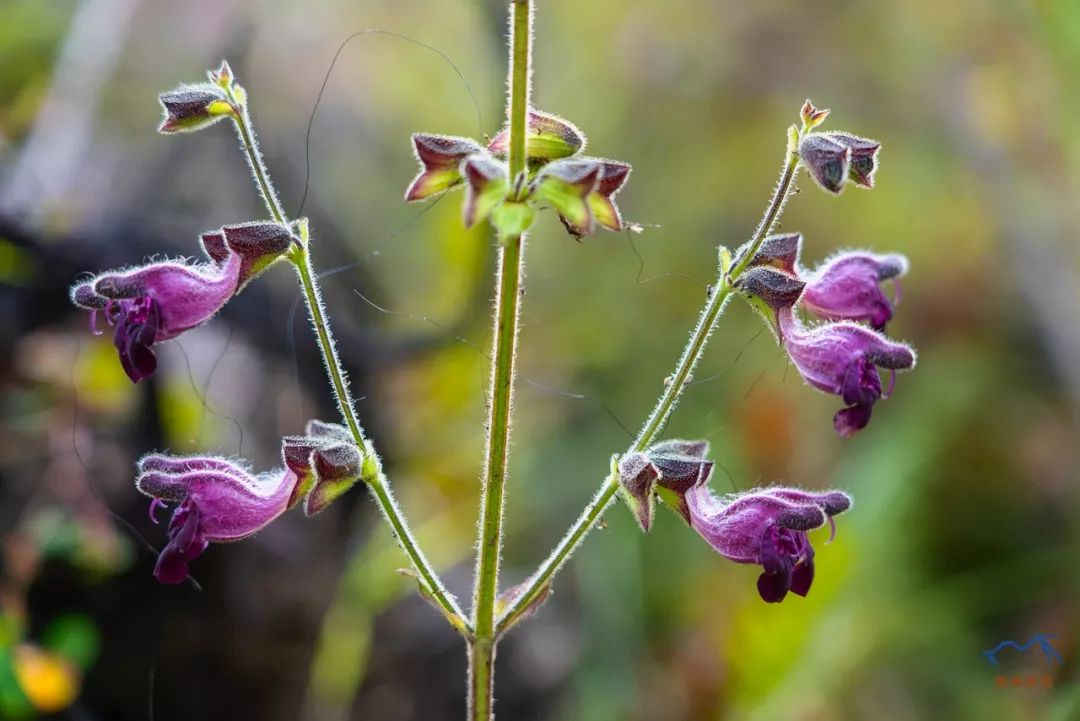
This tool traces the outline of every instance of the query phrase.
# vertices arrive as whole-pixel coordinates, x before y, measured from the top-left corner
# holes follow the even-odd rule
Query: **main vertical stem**
[[[519,317],[525,238],[520,235],[500,239],[497,278],[494,333],[485,466],[473,603],[473,637],[469,647],[469,718],[473,721],[488,721],[493,718],[493,684],[496,643],[495,612],[502,541],[502,528]],[[511,185],[526,168],[526,123],[529,100],[530,47],[532,10],[530,0],[514,0],[511,4],[511,28],[509,103],[508,113],[510,130],[508,167]]]

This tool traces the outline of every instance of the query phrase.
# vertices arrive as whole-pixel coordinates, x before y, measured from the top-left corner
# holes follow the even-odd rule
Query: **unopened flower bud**
[[[282,452],[286,466],[297,475],[299,480],[289,503],[290,508],[304,498],[305,515],[311,516],[319,512],[354,485],[363,475],[365,458],[344,426],[313,420],[308,423],[306,430],[307,435],[286,437],[283,441]]]
[[[294,239],[288,228],[282,224],[266,221],[258,221],[222,226],[221,232],[227,250],[241,257],[241,263],[237,288],[238,293],[252,280],[274,263],[281,259],[290,246]],[[203,246],[207,246],[204,233]]]
[[[503,633],[522,621],[534,615],[552,594],[552,585],[550,581],[543,583],[527,604],[517,609],[512,616],[503,616],[506,612],[514,607],[521,597],[523,593],[531,587],[531,581],[526,581],[509,588],[499,594],[496,600],[496,613],[499,617],[499,625]]]
[[[819,109],[814,106],[810,99],[807,98],[801,110],[801,115],[804,127],[808,130],[820,125],[826,118],[831,111],[828,109]]]
[[[208,70],[208,76],[211,82],[224,88],[231,86],[235,79],[233,72],[227,60],[223,60],[221,64],[217,70]]]
[[[881,146],[879,142],[842,132],[831,132],[830,136],[833,140],[850,149],[851,155],[848,178],[855,185],[866,188],[872,188],[877,167],[877,155]]]
[[[851,149],[837,141],[825,133],[811,133],[802,138],[798,146],[798,153],[803,164],[817,184],[829,193],[840,194],[847,179],[851,161]]]
[[[798,275],[798,264],[802,246],[802,236],[798,233],[770,235],[764,239],[748,265],[752,267],[759,266],[772,266],[780,269],[792,275]],[[740,252],[736,263],[741,262],[743,254],[749,250],[749,242]]]
[[[833,193],[839,193],[848,180],[859,187],[872,188],[877,167],[877,155],[880,149],[880,142],[837,131],[821,133],[814,133],[804,136],[799,145],[798,151],[803,163],[817,183],[824,189]]]
[[[648,459],[659,471],[661,476],[656,483],[656,495],[667,505],[677,512],[689,523],[690,518],[685,495],[693,488],[707,483],[715,464],[706,458],[709,448],[708,442],[703,440],[688,440],[676,439],[661,442],[650,447],[646,452]]]
[[[172,91],[159,95],[159,100],[164,110],[164,118],[158,129],[161,133],[189,132],[201,129],[226,117],[236,117],[236,110],[227,98],[224,90],[219,86],[207,83],[181,86]]]
[[[354,442],[353,436],[347,427],[341,424],[325,422],[317,419],[311,419],[306,426],[305,433],[309,436],[336,440],[343,442]]]
[[[359,449],[352,442],[316,449],[312,455],[312,463],[315,474],[315,483],[305,500],[304,510],[306,515],[311,516],[323,510],[333,501],[345,493],[360,479],[364,458]]]
[[[771,326],[778,339],[783,338],[777,314],[781,308],[790,308],[797,302],[805,287],[805,283],[797,277],[772,266],[764,265],[750,268],[741,275],[736,283],[736,287],[740,290],[751,304]]]
[[[425,134],[414,134],[412,138],[415,155],[421,166],[421,171],[413,180],[406,191],[405,198],[409,202],[422,200],[455,186],[462,182],[461,164],[468,156],[482,152],[481,146],[470,138]]]
[[[661,475],[659,470],[643,452],[628,453],[618,460],[617,470],[622,496],[630,508],[643,531],[647,533],[651,530],[653,515],[655,486]]]
[[[584,149],[586,142],[584,134],[571,122],[553,114],[531,109],[528,114],[526,137],[526,156],[531,160],[548,161],[572,156]],[[489,142],[488,151],[498,155],[506,155],[509,151],[509,128],[504,128]]]

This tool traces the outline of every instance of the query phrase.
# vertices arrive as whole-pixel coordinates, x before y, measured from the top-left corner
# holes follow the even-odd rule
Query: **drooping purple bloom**
[[[789,591],[801,596],[807,596],[814,577],[814,551],[806,532],[819,527],[851,506],[851,499],[841,492],[813,493],[796,489],[780,488],[757,489],[727,501],[715,497],[706,484],[699,484],[688,491],[685,496],[691,526],[720,554],[735,562],[761,565],[763,570],[757,581],[758,592],[764,601],[774,603],[782,601]]]
[[[803,306],[812,313],[828,320],[850,320],[867,322],[877,330],[882,330],[893,315],[893,303],[880,286],[883,281],[898,278],[907,272],[908,260],[900,254],[877,255],[865,252],[851,252],[839,255],[828,261],[815,271],[808,280],[802,298]]]
[[[174,457],[152,454],[139,461],[136,485],[139,490],[154,499],[150,509],[173,502],[178,503],[168,526],[169,541],[159,558],[154,574],[159,582],[173,584],[183,582],[188,576],[189,563],[201,554],[211,542],[227,542],[243,539],[259,531],[283,513],[289,506],[298,478],[297,474],[287,467],[256,476],[235,463],[214,457]]]
[[[777,315],[784,345],[790,358],[806,382],[821,391],[841,396],[847,406],[834,415],[834,427],[841,436],[850,436],[867,425],[875,402],[891,393],[895,375],[890,382],[888,391],[884,393],[878,367],[893,372],[913,368],[916,361],[915,351],[906,344],[895,342],[864,326],[850,322],[827,323],[810,328],[803,327],[790,306],[778,309]]]
[[[180,583],[188,577],[188,563],[200,555],[210,543],[236,541],[256,533],[303,499],[305,512],[309,515],[320,512],[361,478],[363,456],[345,427],[312,420],[307,426],[307,435],[285,437],[282,442],[283,467],[256,476],[235,462],[208,456],[178,457],[152,453],[139,460],[136,487],[151,498],[151,518],[158,507],[177,502],[168,529],[169,541],[159,558],[154,575],[162,583]]]
[[[209,319],[255,275],[284,253],[292,239],[288,229],[275,223],[251,223],[225,227],[219,232],[203,234],[202,242],[210,262],[192,264],[170,261],[152,263],[123,272],[107,272],[74,287],[70,295],[75,305],[91,311],[93,317],[102,310],[109,325],[114,327],[114,340],[124,370],[134,383],[154,374],[157,363],[152,347],[157,343],[171,339]]]

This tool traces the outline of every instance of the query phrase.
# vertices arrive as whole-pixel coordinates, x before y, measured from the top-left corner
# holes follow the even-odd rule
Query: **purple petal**
[[[759,577],[757,584],[759,593],[763,600],[773,603],[781,601],[786,595],[791,585],[792,563],[788,557],[779,553],[776,544],[777,533],[775,528],[768,528],[762,536],[760,549],[761,561],[764,571]]]
[[[169,526],[170,541],[160,555],[154,573],[156,579],[161,583],[175,584],[183,582],[188,576],[188,563],[202,553],[207,546],[207,540],[202,536],[201,517],[197,504],[186,502],[175,510]]]
[[[201,457],[197,456],[185,457],[170,456],[163,454],[151,453],[139,460],[137,467],[140,473],[152,471],[175,474],[198,470],[216,470],[228,473],[246,473],[241,467],[229,461],[214,457]]]
[[[865,427],[869,422],[873,408],[872,404],[853,406],[839,410],[834,416],[834,427],[838,434],[844,437],[850,437]]]
[[[790,591],[800,596],[805,597],[811,587],[814,575],[813,552],[811,549],[809,558],[802,561],[794,568],[791,579]]]
[[[897,254],[881,256],[864,252],[853,252],[840,255],[828,261],[813,273],[807,284],[803,299],[804,307],[816,315],[829,320],[848,320],[868,322],[879,331],[891,319],[893,312],[892,303],[880,286],[881,281],[898,277],[907,271],[907,259]]]

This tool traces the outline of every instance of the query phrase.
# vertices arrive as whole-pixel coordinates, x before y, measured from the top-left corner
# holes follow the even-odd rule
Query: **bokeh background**
[[[531,237],[503,582],[520,582],[578,513],[655,399],[704,300],[719,242],[735,246],[750,235],[776,178],[789,126],[805,96],[834,111],[828,123],[884,142],[877,189],[827,198],[804,178],[782,226],[805,233],[808,264],[843,246],[908,253],[913,265],[891,333],[917,345],[921,360],[858,438],[840,440],[830,426],[837,401],[806,389],[754,315],[732,304],[668,432],[712,441],[718,492],[774,481],[847,490],[858,499],[830,545],[818,531],[818,576],[810,597],[767,606],[755,594],[756,569],[723,561],[673,515],[662,512],[650,538],[617,506],[557,580],[552,600],[505,641],[498,658],[498,718],[612,720],[1080,719],[1080,473],[1080,257],[1080,5],[1073,0],[740,1],[543,0],[537,16],[535,105],[571,118],[589,135],[591,153],[628,160],[636,168],[620,204],[641,235],[602,233],[576,244],[548,214]],[[313,521],[293,512],[248,542],[213,548],[193,566],[200,588],[157,586],[150,573],[164,536],[131,484],[134,459],[149,449],[241,454],[262,469],[276,464],[280,437],[334,411],[291,273],[275,268],[206,326],[160,348],[161,371],[137,387],[125,380],[108,337],[93,337],[65,294],[77,275],[165,255],[195,255],[198,232],[263,215],[232,132],[224,123],[193,136],[157,137],[157,94],[228,58],[247,90],[272,174],[291,213],[305,193],[328,303],[367,423],[417,533],[455,592],[468,598],[481,450],[493,252],[487,229],[461,230],[458,195],[420,208],[399,200],[414,171],[409,133],[493,134],[501,125],[506,20],[502,1],[6,0],[0,4],[0,612],[0,717],[116,721],[194,719],[431,721],[462,718],[465,659],[458,640],[395,570],[405,564],[373,506],[359,488]],[[997,670],[982,655],[1003,640],[1023,641],[1046,633],[1065,664],[1005,651]],[[367,27],[409,36],[363,33],[344,47],[314,119],[313,106],[336,50],[349,33]],[[1053,687],[998,687],[998,675],[1052,677]]]

